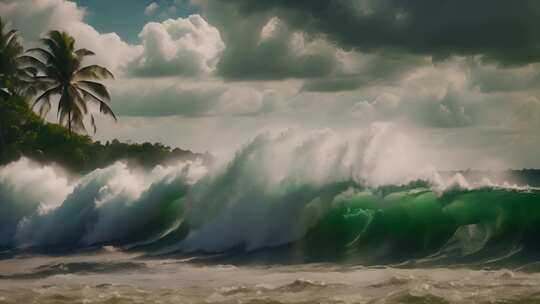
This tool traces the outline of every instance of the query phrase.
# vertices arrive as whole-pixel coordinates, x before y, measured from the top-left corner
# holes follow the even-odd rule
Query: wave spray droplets
[[[350,261],[370,264],[407,262],[418,264],[481,264],[516,263],[524,265],[535,260],[537,248],[535,241],[540,232],[539,192],[531,188],[498,187],[487,182],[471,186],[460,174],[447,181],[425,162],[422,153],[410,138],[395,132],[391,125],[380,124],[352,137],[325,130],[307,133],[291,130],[278,134],[262,134],[239,150],[230,162],[216,168],[206,168],[197,162],[184,162],[143,172],[120,163],[92,172],[73,181],[69,180],[56,168],[39,166],[24,158],[0,169],[0,207],[7,212],[0,213],[0,246],[9,249],[80,249],[92,246],[114,245],[126,249],[142,250],[151,254],[178,253],[196,255],[203,253],[225,252],[232,256],[273,256],[287,262],[332,261]]]

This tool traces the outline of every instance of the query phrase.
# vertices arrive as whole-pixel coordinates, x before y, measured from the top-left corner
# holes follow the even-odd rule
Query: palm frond
[[[33,67],[29,66],[31,67],[25,67],[20,69],[29,76],[36,76],[38,73],[39,72],[37,68]]]
[[[17,39],[16,35],[18,31],[14,29],[12,29],[2,37],[6,46],[12,45]]]
[[[19,57],[18,56],[17,60],[21,65],[26,66],[31,66],[43,72],[47,69],[47,65],[40,60],[32,56],[26,55],[24,55]]]
[[[39,113],[40,117],[44,117],[49,113],[52,106],[50,100],[50,96],[47,96],[47,97],[44,102],[42,102],[39,109]]]
[[[38,54],[45,59],[47,63],[50,63],[55,61],[55,59],[54,55],[49,52],[49,51],[42,48],[32,48],[25,51],[28,53],[36,53]]]
[[[85,98],[85,99],[89,99],[95,102],[99,105],[101,113],[113,117],[114,120],[117,121],[117,118],[113,111],[108,104],[108,103],[102,100],[101,99],[90,92],[89,91],[79,87],[80,92],[82,93]]]
[[[101,99],[103,99],[109,102],[111,98],[109,93],[107,89],[103,84],[91,81],[78,81],[77,83],[79,87],[82,87],[86,89],[91,91]]]
[[[84,98],[76,86],[68,86],[68,91],[72,100],[74,103],[75,107],[77,107],[81,109],[83,114],[87,114],[89,112],[88,111]]]
[[[80,107],[74,106],[68,114],[68,118],[70,119],[71,125],[72,128],[78,130],[84,130],[86,129],[84,125],[84,116],[85,114]]]
[[[57,54],[61,52],[61,48],[59,44],[53,39],[49,37],[45,38],[40,39],[40,40],[49,50],[52,54]]]
[[[38,97],[33,103],[31,107],[33,108],[38,104],[41,102],[48,104],[48,108],[50,109],[50,97],[51,95],[60,93],[61,88],[60,86],[56,86],[47,90]],[[42,109],[40,109],[40,115],[42,115],[43,117]],[[47,110],[44,114],[45,114],[49,111]]]
[[[114,79],[114,75],[107,69],[98,65],[91,65],[82,68],[75,72],[75,79],[82,79],[80,80],[89,79]]]
[[[91,119],[91,123],[93,130],[94,135],[97,131],[96,123],[95,122],[94,115],[90,115]]]
[[[6,99],[10,97],[11,95],[6,89],[2,88],[0,88],[0,100]]]
[[[53,82],[57,83],[57,79],[53,77],[49,76],[34,76],[33,79],[40,82]]]
[[[107,103],[103,102],[101,102],[100,105],[100,112],[105,115],[111,116],[115,121],[119,121],[118,120],[112,109]]]
[[[77,56],[82,57],[95,55],[95,53],[87,49],[83,48],[76,50],[75,53]]]

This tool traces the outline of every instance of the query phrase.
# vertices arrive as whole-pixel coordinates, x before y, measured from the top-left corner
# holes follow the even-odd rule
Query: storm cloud
[[[538,62],[540,58],[540,2],[533,0],[514,1],[498,0],[479,0],[475,1],[461,0],[302,0],[295,1],[281,0],[256,1],[243,0],[216,0],[222,5],[234,6],[241,17],[248,18],[256,15],[263,16],[268,14],[278,16],[294,29],[300,30],[312,36],[322,36],[344,48],[370,52],[386,50],[433,56],[437,61],[453,55],[481,55],[484,60],[497,62],[502,65],[517,65]],[[217,5],[209,3],[210,7]]]

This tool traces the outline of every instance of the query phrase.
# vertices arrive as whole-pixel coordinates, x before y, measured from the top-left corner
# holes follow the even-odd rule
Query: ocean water
[[[410,269],[387,267],[370,267],[337,265],[328,263],[292,265],[237,265],[205,264],[176,259],[141,259],[125,253],[102,252],[66,257],[31,257],[1,261],[0,266],[4,274],[0,281],[0,303],[7,303],[535,303],[539,302],[540,278],[538,274],[519,271],[499,270],[473,270],[465,268],[420,268]]]
[[[381,126],[350,139],[327,129],[307,134],[289,131],[278,134],[263,134],[248,143],[229,160],[210,168],[197,161],[173,163],[147,171],[129,166],[122,162],[78,176],[71,176],[55,165],[41,166],[25,158],[0,168],[0,303],[363,303],[540,303],[538,271],[540,267],[540,190],[524,182],[516,183],[502,175],[476,174],[474,178],[459,173],[443,174],[426,162],[423,153],[390,129]]]

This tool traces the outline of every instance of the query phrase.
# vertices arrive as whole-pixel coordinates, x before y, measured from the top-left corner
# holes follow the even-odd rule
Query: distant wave
[[[54,166],[40,166],[25,158],[0,168],[0,246],[6,250],[59,249],[80,249],[110,245],[126,250],[140,250],[150,254],[189,254],[228,253],[233,256],[281,256],[286,261],[313,262],[317,261],[362,263],[369,264],[400,263],[404,265],[474,265],[495,266],[501,263],[523,266],[540,258],[537,239],[540,235],[540,191],[535,188],[495,184],[487,180],[472,184],[459,174],[445,180],[432,167],[424,165],[421,153],[399,148],[408,142],[388,126],[380,125],[354,137],[347,137],[328,129],[307,134],[292,130],[275,135],[267,133],[260,135],[237,152],[232,160],[216,168],[205,168],[200,161],[190,161],[164,167],[159,165],[149,172],[130,167],[121,162],[74,179],[69,178]]]

